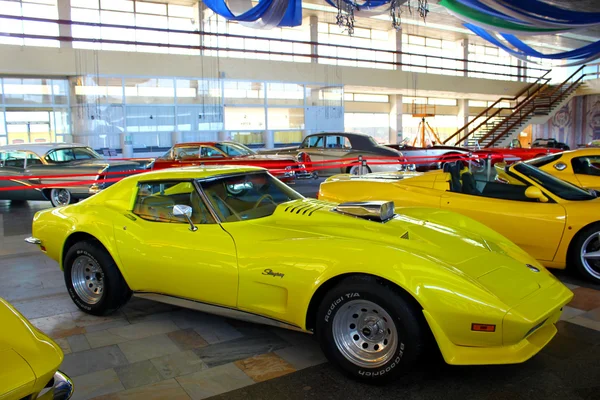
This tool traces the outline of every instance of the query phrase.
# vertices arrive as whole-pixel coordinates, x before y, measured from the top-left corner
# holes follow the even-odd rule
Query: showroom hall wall
[[[573,149],[586,144],[593,140],[600,140],[600,95],[595,94],[574,97],[565,105],[551,118],[546,123],[542,124],[533,125],[532,135],[532,139],[541,138],[555,138],[559,141],[564,142]]]

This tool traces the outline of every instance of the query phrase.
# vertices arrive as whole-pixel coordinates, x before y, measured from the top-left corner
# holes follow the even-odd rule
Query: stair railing
[[[504,121],[495,126],[493,129],[480,139],[480,142],[483,142],[491,136],[492,140],[486,144],[486,148],[492,147],[496,142],[505,136],[516,126],[522,123],[525,118],[534,113],[538,109],[545,108],[551,110],[557,101],[576,87],[586,75],[583,71],[586,65],[583,65],[570,76],[552,90],[549,95],[544,95],[544,97],[551,98],[549,104],[535,104],[534,100],[538,97],[536,96],[532,97],[520,105],[511,116],[506,117]],[[499,132],[499,134],[495,134],[505,121],[509,121],[510,119],[517,111],[519,114],[519,118],[517,119]],[[579,73],[579,77],[572,82],[570,81]],[[571,82],[569,86],[563,91],[563,87],[569,83]],[[531,103],[532,107],[525,107]],[[558,95],[554,96],[559,90],[560,92]]]
[[[456,141],[454,145],[458,145],[466,140],[471,134],[475,132],[481,127],[504,110],[514,110],[521,104],[532,96],[534,96],[543,88],[547,85],[550,80],[550,78],[545,77],[550,73],[550,69],[516,95],[512,97],[502,97],[498,99],[452,135],[443,141],[445,145],[462,132],[465,131],[465,135]],[[508,107],[496,108],[496,105],[504,101],[508,101],[510,102],[517,101],[515,107],[506,108]],[[467,129],[470,125],[475,123],[479,118],[485,115],[487,118],[473,129]],[[525,98],[520,101],[518,99],[525,95]],[[495,111],[489,116],[489,112],[495,109]]]

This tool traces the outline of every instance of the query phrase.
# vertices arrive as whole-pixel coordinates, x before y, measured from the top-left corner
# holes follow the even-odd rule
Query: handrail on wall
[[[533,97],[526,101],[519,110],[519,118],[503,130],[500,134],[495,136],[486,147],[492,147],[499,139],[503,137],[515,126],[520,123],[529,115],[539,108],[552,108],[555,103],[562,97],[562,95],[570,90],[582,80],[587,74],[582,74],[575,81],[570,84],[568,88],[553,99],[554,94],[565,85],[587,66],[583,65],[576,70],[573,74],[554,88],[546,97],[550,98],[550,104],[536,104],[523,114],[520,113],[524,108],[528,104],[537,97]],[[484,141],[489,137],[494,134],[497,129],[503,124],[504,121],[497,125],[488,133],[484,137],[479,140]],[[504,119],[508,120],[510,116]]]
[[[497,100],[490,106],[489,106],[481,112],[475,117],[443,142],[445,144],[458,135],[479,118],[487,114],[490,110],[494,109],[497,104],[503,101],[515,101],[526,93],[528,93],[526,99],[522,100],[524,101],[528,98],[534,95],[551,80],[545,76],[551,72],[548,70],[542,76],[537,78],[534,82],[529,85],[516,95],[512,97],[502,97]],[[461,138],[456,141],[456,145],[466,140],[473,132],[477,131],[480,127],[486,123],[497,114],[503,110],[515,110],[520,106],[519,102],[515,107],[507,108],[505,107],[499,108],[491,115],[473,129],[469,131]],[[533,93],[529,93],[530,89],[539,84],[543,79],[544,81]]]
[[[0,33],[0,36],[25,39],[37,39],[54,40],[64,42],[77,42],[98,43],[178,48],[194,50],[203,50],[237,52],[314,58],[331,59],[343,61],[365,62],[377,64],[423,68],[427,69],[468,73],[477,73],[492,76],[498,76],[528,79],[533,77],[519,74],[501,73],[475,69],[469,69],[469,65],[480,65],[485,66],[489,65],[513,68],[518,68],[514,65],[440,56],[405,52],[395,50],[377,49],[336,44],[323,43],[308,41],[228,34],[204,31],[195,31],[125,25],[77,21],[8,15],[0,14],[0,19],[8,19],[32,22],[42,22],[63,25],[71,25],[159,32],[196,35],[200,37],[207,36],[248,39],[291,44],[308,45],[312,48],[317,46],[317,53],[296,53],[288,51],[255,50],[243,48],[233,48],[227,47],[223,48],[201,45],[187,45],[164,43],[102,39],[67,36],[54,36],[27,34]],[[370,59],[331,56],[318,54],[318,48],[321,46],[337,49],[347,49],[368,51],[388,54],[396,57],[394,61],[378,61]],[[427,65],[427,61],[423,64],[404,63],[400,58],[401,55],[416,56],[445,61],[455,61],[464,63],[465,68],[453,68],[442,66],[435,66]],[[540,68],[526,68],[528,70],[548,73],[550,71]]]

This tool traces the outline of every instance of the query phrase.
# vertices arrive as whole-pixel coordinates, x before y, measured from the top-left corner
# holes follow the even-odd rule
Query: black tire
[[[577,233],[571,245],[568,260],[569,264],[585,279],[596,284],[600,284],[600,259],[590,259],[585,263],[582,254],[585,246],[587,252],[594,251],[600,251],[600,240],[598,236],[600,233],[600,223],[594,223]]]
[[[97,241],[90,240],[78,242],[68,249],[63,263],[64,269],[64,278],[68,292],[74,303],[84,312],[94,315],[107,315],[114,312],[122,306],[126,304],[131,297],[132,293],[114,261],[105,248]],[[99,300],[94,303],[90,303],[80,296],[74,285],[72,277],[72,273],[76,260],[82,256],[87,258],[99,266],[103,275],[100,280],[103,282],[103,288]]]
[[[358,167],[357,166],[347,167],[346,172],[348,174],[352,174],[352,171],[354,167]],[[372,173],[372,171],[368,165],[366,166],[365,167],[365,173]]]
[[[322,349],[329,361],[336,365],[349,376],[366,383],[379,384],[392,380],[411,370],[423,352],[427,338],[427,331],[420,311],[408,300],[387,283],[381,282],[372,277],[363,275],[357,275],[345,279],[327,293],[321,303],[317,311],[316,334]],[[396,348],[391,347],[386,357],[387,361],[383,364],[371,367],[362,366],[353,362],[350,358],[343,354],[336,342],[334,331],[334,325],[338,326],[336,316],[342,321],[354,306],[364,304],[364,301],[373,303],[389,315],[393,321],[393,326],[389,324],[384,329],[395,327],[396,335]],[[351,318],[356,318],[357,324],[361,325],[362,317],[368,313],[359,315],[354,313]],[[359,332],[349,334],[356,342]],[[349,327],[349,332],[353,329],[359,330],[353,322]],[[392,335],[388,336],[391,342],[394,333],[392,329]],[[384,315],[380,312],[376,315]],[[376,346],[371,350],[377,350]]]
[[[73,197],[73,196],[68,189],[62,188],[53,188],[48,191],[46,196],[50,201],[53,207],[60,207],[72,204],[77,201]]]

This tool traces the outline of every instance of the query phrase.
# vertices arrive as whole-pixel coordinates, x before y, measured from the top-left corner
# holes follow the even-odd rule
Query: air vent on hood
[[[316,211],[325,207],[319,204],[311,203],[301,203],[296,205],[285,207],[284,212],[295,214],[311,216]]]
[[[400,238],[405,239],[409,239],[409,235],[407,230]]]

